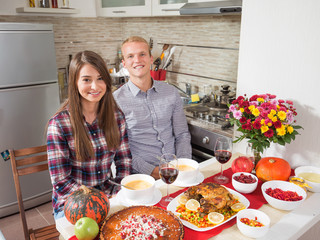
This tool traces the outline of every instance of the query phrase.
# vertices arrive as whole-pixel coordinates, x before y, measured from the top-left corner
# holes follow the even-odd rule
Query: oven
[[[218,137],[224,137],[228,138],[229,137],[220,134],[195,125],[188,124],[190,133],[191,135],[192,155],[192,159],[196,160],[197,162],[201,162],[211,158],[214,157],[214,148]]]

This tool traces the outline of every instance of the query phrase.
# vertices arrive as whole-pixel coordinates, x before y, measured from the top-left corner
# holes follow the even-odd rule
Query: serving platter
[[[215,228],[227,222],[236,217],[238,213],[235,215],[223,222],[214,226],[205,228],[200,228],[187,221],[180,219],[183,225],[193,230],[201,232],[207,231]],[[180,213],[176,212],[177,207],[181,204],[178,203],[178,198],[185,193],[182,193],[176,197],[171,201],[167,207],[167,210],[172,212],[173,213],[178,217],[179,217]],[[233,190],[229,188],[225,187],[230,193],[237,197],[240,202],[245,205],[246,208],[248,208],[250,204],[249,200],[244,196],[236,191]]]

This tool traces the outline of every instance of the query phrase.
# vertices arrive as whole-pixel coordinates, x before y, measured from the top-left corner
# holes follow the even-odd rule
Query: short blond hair
[[[121,46],[121,49],[122,50],[122,48],[124,45],[125,44],[131,42],[141,42],[147,44],[148,48],[149,55],[151,56],[151,50],[148,42],[143,38],[139,36],[132,36],[128,38],[124,41],[123,42]],[[121,52],[122,60],[123,58],[123,56],[122,51]]]

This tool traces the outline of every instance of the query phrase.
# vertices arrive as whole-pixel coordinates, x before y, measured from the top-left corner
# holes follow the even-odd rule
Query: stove
[[[191,135],[191,139],[193,159],[199,162],[206,160],[210,158],[214,157],[214,148],[217,138],[222,137],[229,138],[231,139],[233,135],[233,128],[230,128],[230,124],[228,120],[225,116],[227,113],[227,108],[224,106],[219,106],[213,102],[207,102],[209,103],[198,104],[185,107],[185,113],[187,118],[189,129]]]
[[[190,106],[185,108],[185,112],[186,116],[195,119],[202,121],[208,124],[211,124],[219,126],[223,129],[227,129],[230,125],[229,120],[225,117],[227,113],[227,109],[223,106],[219,106],[214,102],[207,102],[209,103],[199,104],[194,106]]]

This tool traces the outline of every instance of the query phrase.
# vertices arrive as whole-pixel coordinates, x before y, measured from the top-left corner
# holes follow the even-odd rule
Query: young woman
[[[67,197],[70,193],[76,190],[82,185],[91,186],[103,191],[110,197],[121,189],[109,183],[108,179],[113,178],[111,170],[111,165],[114,161],[116,168],[116,174],[115,181],[120,182],[122,178],[131,173],[131,153],[129,149],[128,140],[124,116],[117,106],[112,95],[112,81],[104,61],[99,55],[91,51],[84,51],[76,54],[70,63],[69,72],[69,86],[68,98],[55,115],[49,120],[47,134],[48,160],[49,170],[53,187],[53,201],[54,215],[56,219],[63,216],[63,207]]]

